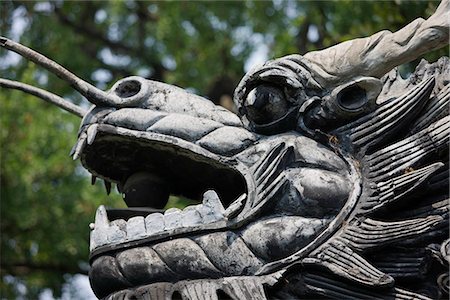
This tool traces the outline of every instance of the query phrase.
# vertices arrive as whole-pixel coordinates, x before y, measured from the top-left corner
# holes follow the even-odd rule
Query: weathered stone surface
[[[302,248],[314,238],[327,225],[327,220],[319,219],[307,218],[292,216],[285,216],[281,217],[256,222],[248,226],[242,233],[242,237],[245,242],[258,257],[265,260],[271,260],[286,257]]]
[[[203,221],[201,216],[198,210],[198,206],[191,206],[184,209],[183,208],[181,220],[183,228],[184,227],[190,227],[202,224]]]
[[[115,111],[108,115],[105,119],[105,123],[113,125],[132,129],[141,130],[146,130],[155,123],[167,115],[166,113],[159,112],[146,109],[134,108],[125,108],[120,110]]]
[[[176,208],[172,208],[170,209],[169,209],[165,212],[164,217],[165,230],[170,230],[172,229],[181,227],[181,210],[180,210]]]
[[[101,291],[101,294],[97,294],[98,297],[103,297],[115,291],[122,289],[127,288],[133,285],[125,279],[123,275],[120,271],[117,263],[115,258],[110,256],[105,255],[94,260],[92,264],[89,272],[89,276],[91,284]]]
[[[142,237],[146,235],[146,233],[144,217],[140,216],[135,217],[131,218],[127,221],[126,229],[127,231],[127,237],[129,238]]]
[[[150,235],[164,231],[165,226],[164,223],[164,217],[162,214],[158,213],[154,213],[149,215],[145,218],[145,227],[146,225],[147,234]]]
[[[215,153],[227,155],[232,155],[237,153],[247,147],[251,142],[256,140],[255,135],[246,130],[227,126],[218,129],[212,132],[201,139],[198,143],[201,146]]]
[[[133,284],[138,285],[145,284],[157,281],[164,281],[168,279],[166,274],[171,274],[171,279],[175,280],[178,275],[171,271],[154,250],[149,247],[138,247],[132,249],[126,250],[118,254],[116,258],[117,262],[121,269],[124,276],[130,280]]]
[[[241,276],[254,274],[254,272],[261,267],[262,267],[263,263],[247,246],[244,242],[241,237],[231,232],[221,232],[215,233],[198,237],[193,240],[204,250],[207,257],[214,262],[217,267],[228,276]]]
[[[179,114],[171,114],[157,122],[147,129],[148,131],[165,134],[172,136],[178,137],[184,139],[188,141],[195,141],[206,135],[211,132],[224,125],[217,122],[211,120],[200,118]]]
[[[118,243],[123,242],[126,238],[127,230],[126,232],[127,225],[125,221],[123,220],[116,220],[111,222],[110,227],[106,230],[107,238],[110,243]]]
[[[217,278],[223,275],[209,260],[204,253],[204,252],[196,243],[189,239],[184,238],[174,240],[160,243],[152,247],[158,254],[170,267],[174,272],[188,278],[202,278],[207,274],[208,277]]]
[[[180,88],[134,76],[119,80],[108,92],[103,92],[32,51],[5,38],[0,38],[0,45],[24,55],[68,81],[95,106],[84,117],[77,142],[71,153],[96,177],[103,178],[108,194],[112,183],[117,183],[119,189],[144,189],[155,183],[149,180],[144,186],[125,184],[142,173],[161,181],[154,185],[157,192],[167,186],[168,192],[158,198],[159,208],[164,207],[170,192],[199,202],[183,210],[170,208],[163,213],[145,201],[126,203],[134,208],[115,214],[101,206],[97,211],[91,234],[91,285],[98,296],[112,298],[167,297],[176,292],[187,299],[217,299],[217,291],[232,299],[297,298],[317,297],[342,299],[391,298],[414,299],[442,298],[447,293],[449,200],[448,195],[448,151],[450,128],[448,112],[450,93],[448,57],[431,64],[422,62],[408,79],[402,79],[394,68],[403,63],[417,59],[427,51],[448,45],[450,1],[445,0],[428,20],[418,19],[397,32],[382,31],[369,37],[345,42],[326,49],[301,55],[291,55],[270,61],[246,74],[236,89],[234,99],[239,112],[238,116]],[[410,255],[414,250],[431,256],[432,271],[415,268],[424,256]],[[381,259],[370,259],[374,252],[397,261],[391,263]],[[398,249],[404,249],[408,255],[401,256]],[[69,110],[79,115],[85,110]]]

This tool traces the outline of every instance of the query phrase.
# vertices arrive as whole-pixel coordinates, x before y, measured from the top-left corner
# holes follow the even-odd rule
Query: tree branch
[[[127,53],[133,53],[135,52],[133,48],[126,45],[122,43],[113,41],[107,38],[100,32],[96,30],[92,27],[88,27],[77,23],[71,20],[54,4],[54,10],[59,21],[63,24],[72,28],[86,36],[92,39],[100,41],[112,49],[121,51]]]
[[[297,43],[297,48],[300,54],[302,55],[306,53],[308,49],[307,46],[309,42],[307,36],[310,25],[311,25],[308,18],[306,18],[300,27],[298,33],[296,37]]]
[[[104,36],[103,33],[93,28],[88,26],[84,23],[80,24],[73,21],[64,14],[61,9],[54,5],[54,11],[59,21],[63,24],[73,29],[78,33],[89,39],[101,42],[103,44],[113,50],[125,54],[131,55],[142,60],[150,67],[154,70],[154,72],[151,77],[156,80],[162,81],[164,74],[167,70],[161,63],[161,62],[150,59],[145,54],[146,52],[144,48],[145,22],[148,20],[154,22],[158,18],[147,14],[139,13],[138,16],[142,17],[142,25],[140,22],[140,40],[137,44],[141,46],[134,47],[118,42],[113,41]]]

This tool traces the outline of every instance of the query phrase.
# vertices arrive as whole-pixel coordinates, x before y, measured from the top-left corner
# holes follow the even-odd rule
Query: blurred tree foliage
[[[417,17],[428,17],[439,3],[434,1],[371,1],[297,2],[293,1],[223,2],[173,2],[103,1],[79,2],[61,1],[52,2],[0,1],[0,33],[29,46],[62,64],[78,75],[105,89],[121,78],[131,75],[138,75],[188,88],[229,108],[233,90],[244,73],[254,61],[323,48],[345,40],[369,35],[384,29],[397,30]],[[65,274],[87,273],[89,223],[93,220],[96,207],[102,203],[118,207],[124,205],[119,195],[106,196],[99,184],[91,188],[88,175],[79,164],[68,157],[68,153],[75,142],[79,119],[31,96],[19,92],[2,89],[0,93],[1,141],[1,298],[12,298],[24,293],[12,281],[26,286],[26,298],[35,299],[44,288],[50,288],[59,296]],[[0,53],[0,76],[43,87],[87,108],[87,102],[60,79],[2,49]],[[444,54],[447,50],[431,53],[427,58],[432,61]],[[411,70],[413,65],[408,65],[405,70]]]

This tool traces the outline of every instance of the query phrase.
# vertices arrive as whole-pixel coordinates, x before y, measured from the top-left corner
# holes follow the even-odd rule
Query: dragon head
[[[443,255],[448,252],[442,242],[448,215],[445,172],[440,171],[446,159],[449,125],[446,108],[449,100],[448,58],[431,65],[423,63],[409,80],[403,80],[392,68],[429,50],[430,42],[436,49],[448,40],[448,27],[441,25],[446,2],[438,10],[438,14],[396,33],[382,32],[371,37],[348,42],[303,56],[292,55],[268,62],[245,75],[234,94],[239,116],[207,100],[175,86],[134,76],[119,80],[108,92],[101,91],[34,51],[4,38],[0,40],[2,46],[17,52],[58,74],[95,105],[87,112],[62,104],[57,104],[83,116],[76,144],[71,152],[95,178],[103,178],[108,194],[114,182],[129,209],[98,208],[91,230],[90,251],[90,281],[95,294],[101,298],[116,299],[130,297],[152,299],[170,298],[178,292],[184,299],[215,299],[219,298],[254,299],[316,295],[339,298],[395,297],[427,299],[422,295],[399,288],[395,281],[427,273],[421,268],[399,271],[402,263],[370,254],[379,249],[395,257],[419,260],[416,248],[418,241],[442,243]],[[0,85],[25,90],[48,100],[61,100],[38,89],[1,79]],[[183,209],[165,208],[170,195],[180,195],[197,202]],[[400,203],[419,187],[430,196],[428,201],[417,201],[407,210]],[[408,48],[392,40],[408,40]],[[386,53],[382,64],[379,56]],[[434,34],[423,35],[428,30]]]
[[[113,292],[140,284],[148,285],[172,278],[172,283],[195,279],[210,279],[252,276],[261,272],[264,265],[289,256],[313,243],[335,217],[349,199],[354,199],[360,188],[358,173],[345,156],[336,153],[330,148],[294,131],[269,136],[257,134],[245,127],[237,116],[205,99],[173,86],[136,77],[131,77],[118,81],[106,94],[121,98],[119,104],[95,106],[83,117],[78,140],[72,151],[74,158],[80,157],[83,166],[94,176],[116,184],[130,209],[126,210],[98,208],[91,236],[91,281],[94,289],[101,298]],[[198,201],[182,210],[173,208],[161,210],[166,204],[170,194],[179,195]],[[114,273],[115,284],[110,284]]]

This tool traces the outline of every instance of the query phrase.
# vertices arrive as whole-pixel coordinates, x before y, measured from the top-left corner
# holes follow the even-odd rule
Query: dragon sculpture
[[[448,297],[449,242],[448,237],[448,155],[450,80],[450,60],[444,57],[431,64],[423,60],[407,80],[399,76],[396,66],[416,59],[428,51],[449,45],[449,2],[444,0],[430,18],[416,20],[397,32],[382,31],[369,37],[348,41],[324,50],[272,60],[246,74],[236,89],[234,98],[238,115],[178,87],[133,76],[120,80],[107,92],[99,90],[44,56],[6,38],[0,38],[0,46],[18,53],[51,71],[70,84],[94,105],[88,112],[45,90],[1,78],[0,85],[34,94],[82,117],[78,140],[71,153],[93,176],[104,180],[108,193],[115,182],[129,208],[121,210],[99,206],[91,228],[90,249],[90,283],[96,295],[104,299],[290,299],[294,298],[377,299],[435,299]],[[170,194],[181,195],[199,202],[182,210],[174,208],[163,210]]]

